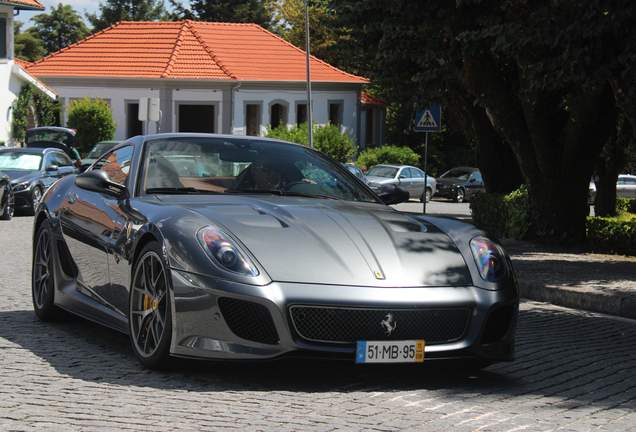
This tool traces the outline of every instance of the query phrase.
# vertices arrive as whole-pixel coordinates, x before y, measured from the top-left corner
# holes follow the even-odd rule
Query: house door
[[[215,131],[214,105],[179,105],[179,132],[210,133],[214,133]]]

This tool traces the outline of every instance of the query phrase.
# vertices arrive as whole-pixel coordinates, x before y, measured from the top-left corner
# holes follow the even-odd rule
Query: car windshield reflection
[[[252,140],[224,138],[179,137],[175,138],[160,138],[147,142],[142,188],[146,194],[161,193],[182,193],[257,194],[270,193],[275,195],[332,198],[350,201],[378,202],[377,198],[367,189],[351,178],[345,167],[320,153],[307,147],[264,140]]]

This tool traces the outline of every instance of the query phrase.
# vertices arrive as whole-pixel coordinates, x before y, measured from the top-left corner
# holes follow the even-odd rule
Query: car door
[[[617,197],[632,198],[636,198],[636,180],[633,178],[625,176],[619,176],[617,182],[616,193]]]
[[[412,190],[411,197],[420,198],[423,194],[425,189],[424,186],[424,173],[416,168],[410,168],[409,170],[411,174],[412,180]]]
[[[413,186],[411,175],[409,168],[403,167],[405,168],[401,168],[397,175],[398,180],[398,184],[403,187],[408,191],[410,196],[414,195]]]
[[[474,193],[481,191],[485,191],[484,185],[480,171],[474,171],[471,175],[466,186],[466,197],[468,197]]]
[[[118,209],[118,202],[114,197],[104,194],[85,190],[76,187],[69,195],[66,201],[63,205],[60,218],[64,235],[69,251],[78,271],[76,279],[78,290],[89,297],[112,309],[116,309],[110,282],[109,259],[116,238],[123,231],[123,225],[117,221],[121,218],[121,213]],[[122,184],[126,181],[130,160],[132,156],[132,146],[128,146],[113,152],[109,152],[95,164],[94,169],[102,169],[110,174],[112,181]]]

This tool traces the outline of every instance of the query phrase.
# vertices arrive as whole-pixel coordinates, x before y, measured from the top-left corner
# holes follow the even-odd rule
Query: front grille
[[[218,304],[225,321],[232,332],[236,335],[244,339],[265,344],[278,344],[279,338],[271,315],[266,307],[260,304],[248,301],[225,297],[218,298]]]
[[[517,306],[513,304],[502,307],[491,312],[486,321],[484,332],[481,339],[481,344],[487,344],[494,343],[503,339],[508,333],[514,318],[515,311]]]
[[[465,334],[470,318],[471,312],[469,308],[455,309],[408,310],[367,309],[356,309],[303,306],[291,306],[290,311],[293,325],[300,337],[310,341],[336,343],[353,343],[357,341],[372,340],[423,340],[428,344],[438,344],[459,340]],[[388,327],[394,328],[392,332],[388,333]]]

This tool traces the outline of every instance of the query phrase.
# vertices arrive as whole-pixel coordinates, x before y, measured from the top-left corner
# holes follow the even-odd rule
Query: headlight
[[[475,260],[479,270],[480,275],[485,281],[494,282],[504,279],[508,274],[503,251],[497,244],[485,237],[479,236],[474,238],[470,242],[470,246]]]
[[[13,190],[16,191],[21,191],[29,188],[30,186],[30,182],[26,181],[28,182],[22,182],[17,184],[13,186]]]
[[[259,276],[259,271],[248,256],[235,243],[228,234],[218,227],[212,225],[201,228],[197,233],[197,239],[209,257],[222,268],[224,268],[231,272],[247,276]]]

